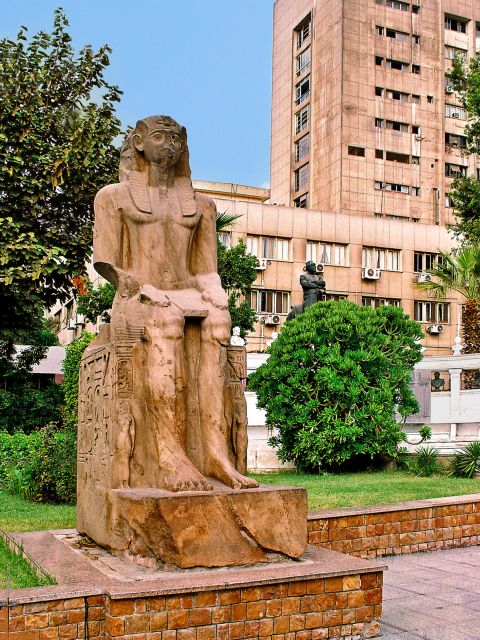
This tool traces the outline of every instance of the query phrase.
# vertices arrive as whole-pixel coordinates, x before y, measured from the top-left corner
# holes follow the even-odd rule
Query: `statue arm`
[[[196,198],[202,213],[192,249],[192,259],[191,266],[197,288],[202,294],[202,299],[213,304],[216,308],[227,309],[228,298],[223,288],[217,271],[216,238],[216,208],[213,200],[197,193]]]
[[[93,244],[93,264],[95,269],[100,275],[113,284],[120,290],[132,295],[138,291],[139,285],[131,276],[122,269],[121,247],[122,225],[118,211],[116,190],[118,185],[109,185],[98,192],[94,202],[95,218]]]

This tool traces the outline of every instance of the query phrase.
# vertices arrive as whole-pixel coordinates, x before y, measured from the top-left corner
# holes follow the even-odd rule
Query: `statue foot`
[[[252,488],[258,487],[258,483],[255,479],[246,477],[236,470],[230,462],[216,459],[211,466],[211,476],[214,477],[224,484],[236,490]]]
[[[213,487],[210,483],[193,465],[184,463],[179,461],[178,466],[170,469],[164,474],[163,481],[163,488],[169,491],[177,492],[182,491],[212,491]]]

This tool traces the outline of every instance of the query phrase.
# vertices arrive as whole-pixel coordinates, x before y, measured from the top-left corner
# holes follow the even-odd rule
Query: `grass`
[[[417,477],[400,471],[390,472],[371,472],[319,475],[298,473],[293,471],[264,474],[253,474],[256,479],[263,484],[299,486],[306,488],[308,493],[309,510],[368,505],[469,494],[480,493],[480,480],[455,478],[447,476]]]
[[[63,505],[32,503],[25,500],[19,497],[0,491],[0,528],[6,531],[25,531],[54,529],[75,528],[75,505]]]
[[[25,560],[14,553],[8,548],[2,539],[0,539],[0,589],[8,589],[23,588],[40,586],[54,583],[51,579],[46,578],[42,579],[37,577],[35,573]]]

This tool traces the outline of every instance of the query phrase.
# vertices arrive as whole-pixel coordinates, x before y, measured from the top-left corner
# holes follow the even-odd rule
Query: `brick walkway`
[[[480,547],[464,548],[401,556],[381,559],[389,568],[384,575],[384,591],[382,625],[382,640],[480,640]]]

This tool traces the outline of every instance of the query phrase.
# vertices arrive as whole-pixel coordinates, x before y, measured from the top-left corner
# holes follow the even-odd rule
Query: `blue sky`
[[[157,113],[169,114],[187,127],[193,178],[267,186],[269,181],[272,18],[273,0],[0,0],[2,20],[0,37],[14,37],[22,23],[33,33],[42,30],[51,31],[54,9],[62,5],[70,22],[70,31],[76,48],[88,43],[96,47],[108,42],[113,51],[106,79],[125,91],[117,112],[124,125],[133,124],[139,118]]]

